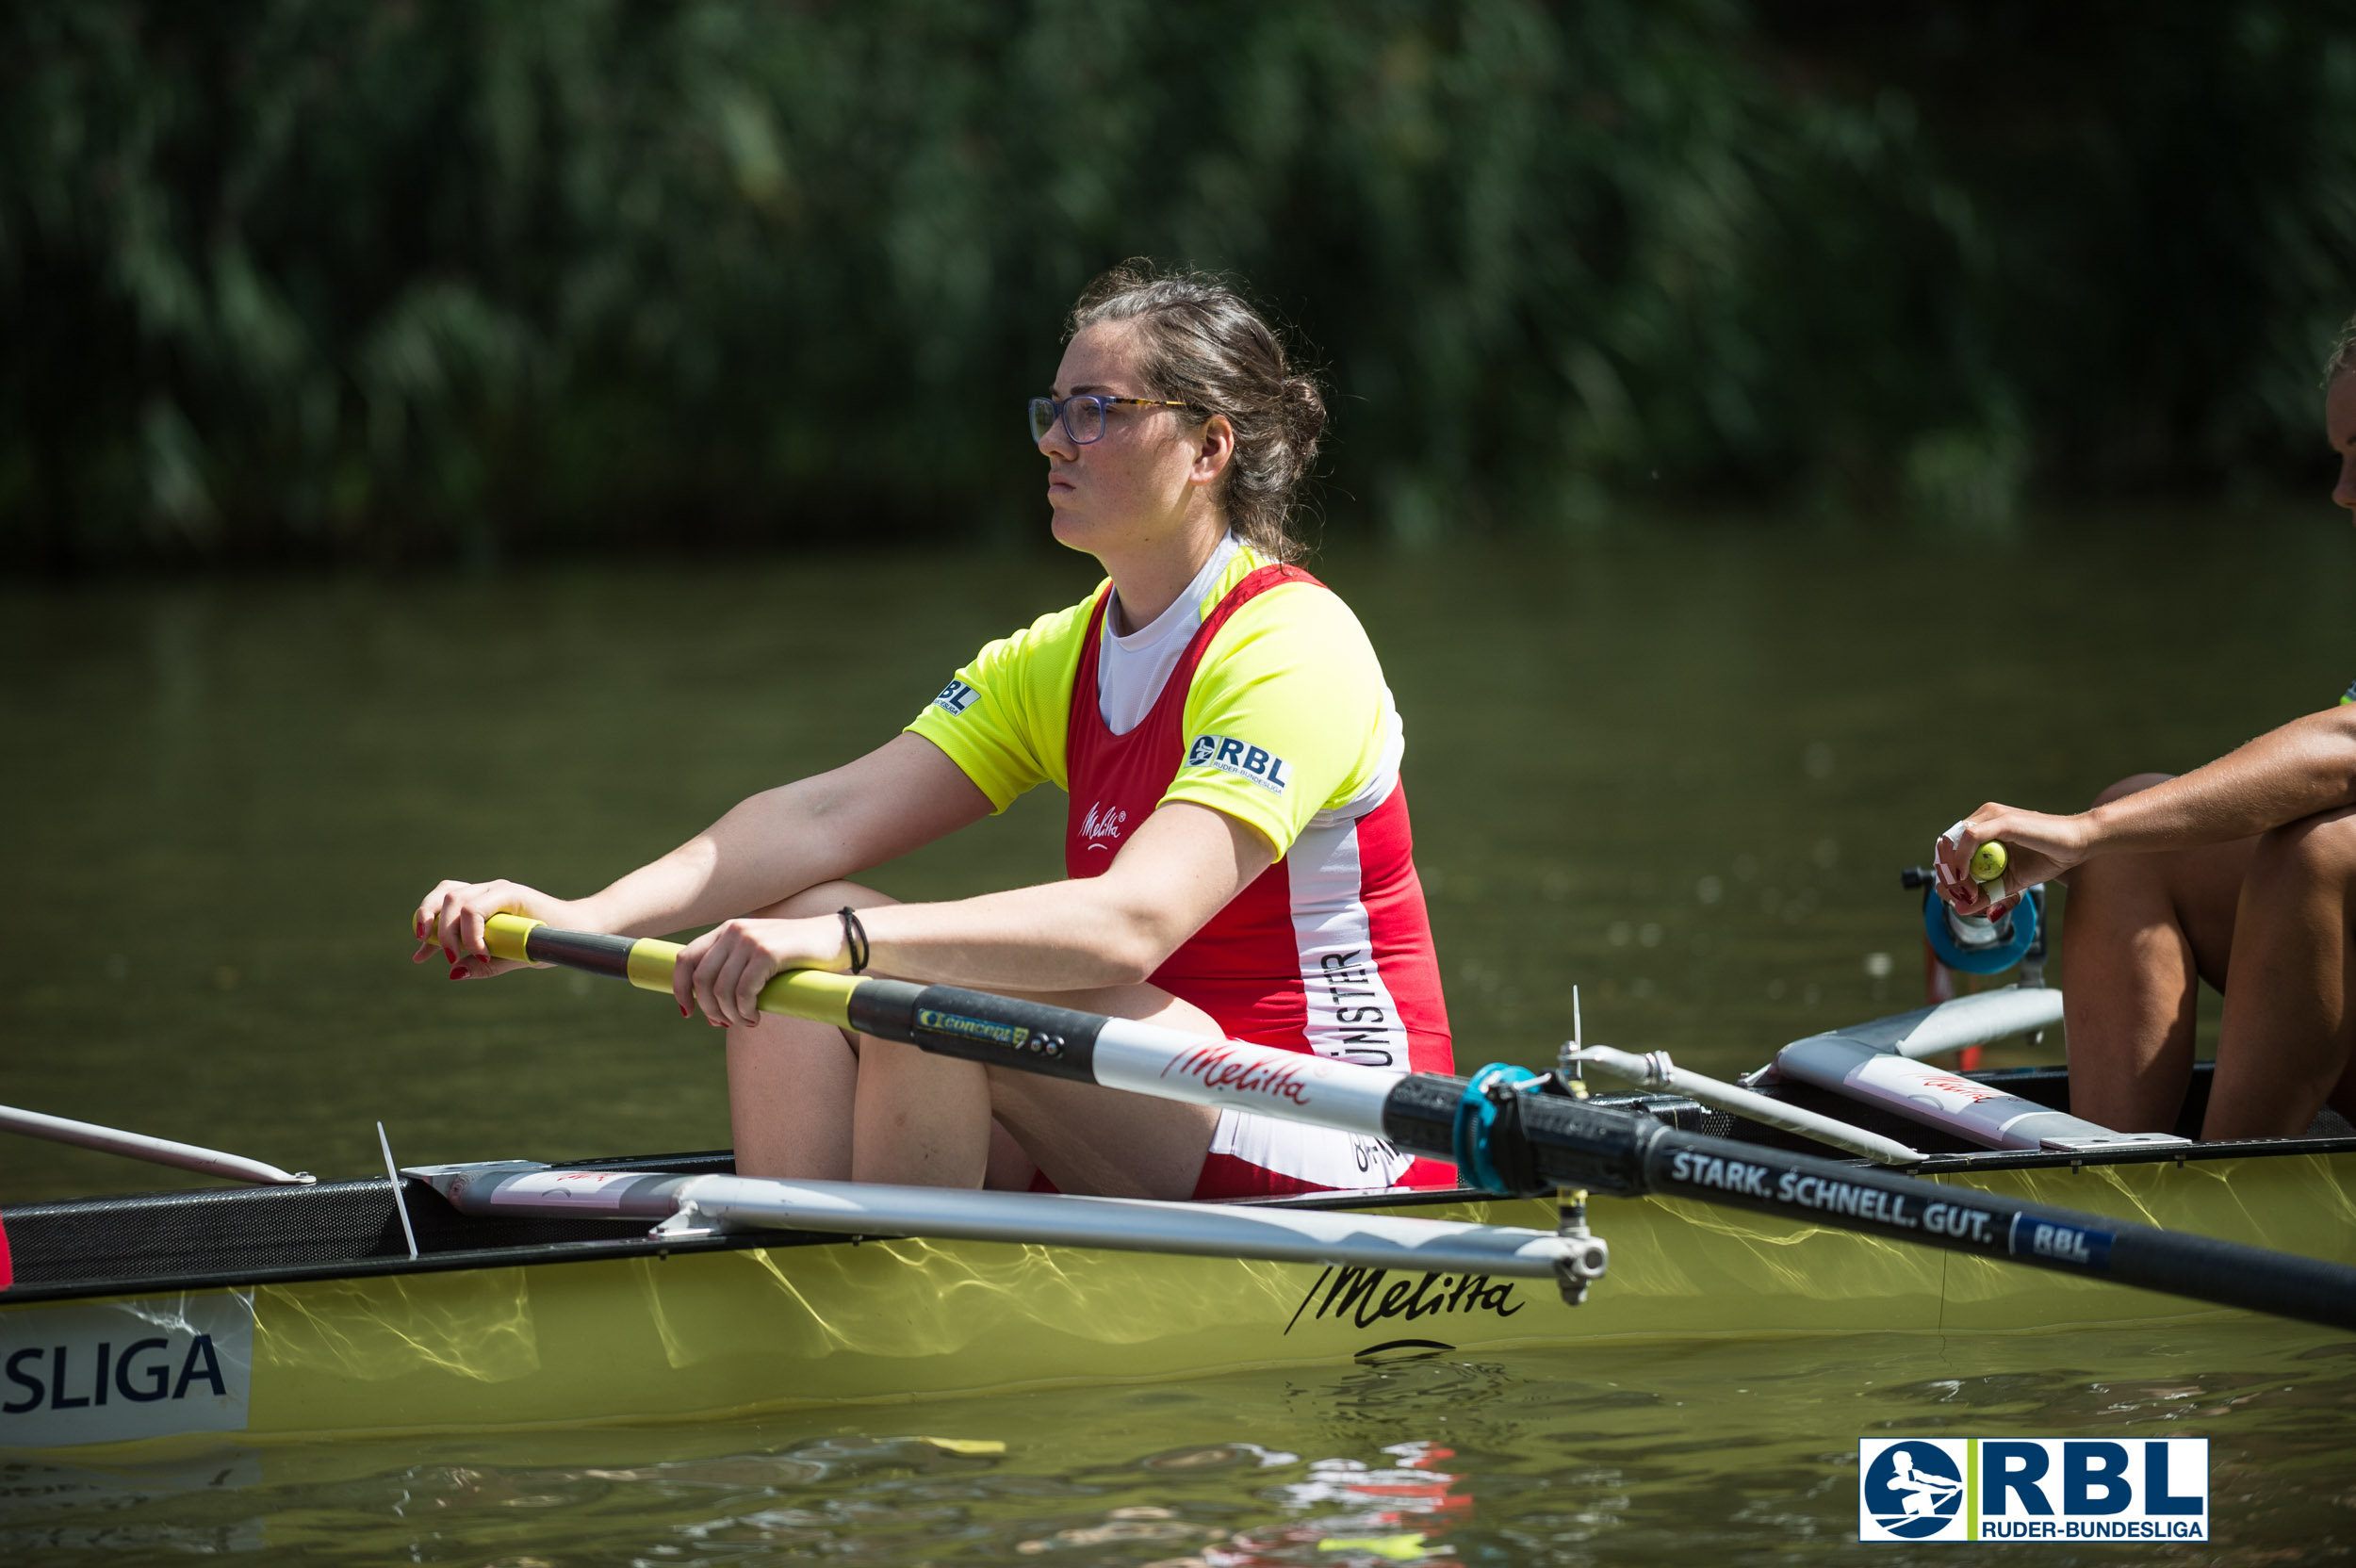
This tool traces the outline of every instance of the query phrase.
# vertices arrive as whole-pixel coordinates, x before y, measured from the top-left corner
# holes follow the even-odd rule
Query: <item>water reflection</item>
[[[2218,1557],[2277,1563],[2336,1560],[2356,1528],[2356,1341],[2317,1331],[2246,1324],[2131,1333],[1736,1342],[1513,1355],[1221,1378],[1154,1387],[1089,1389],[682,1426],[194,1452],[118,1467],[16,1462],[0,1468],[0,1559],[72,1562],[189,1553],[370,1562],[1006,1562],[1200,1565],[1554,1562],[1677,1563],[1789,1549],[1889,1562],[1855,1542],[1856,1439],[1895,1433],[2205,1436],[2211,1439]]]

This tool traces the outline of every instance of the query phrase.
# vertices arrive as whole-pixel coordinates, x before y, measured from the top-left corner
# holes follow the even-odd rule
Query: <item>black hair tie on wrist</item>
[[[839,912],[850,958],[850,973],[857,974],[863,972],[869,962],[871,952],[870,943],[861,923],[853,907],[845,906]]]

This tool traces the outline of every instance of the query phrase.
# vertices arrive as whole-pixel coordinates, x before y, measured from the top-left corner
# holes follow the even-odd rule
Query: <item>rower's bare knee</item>
[[[2093,799],[2090,806],[2099,807],[2167,781],[2176,776],[2164,773],[2147,772],[2129,776],[2104,788]]]
[[[831,916],[845,906],[863,909],[896,904],[898,900],[850,881],[833,881],[816,885],[773,905],[753,911],[748,918],[789,919]],[[748,1048],[798,1036],[826,1027],[772,1016],[731,1032],[746,1040]],[[857,1032],[843,1029],[836,1031],[855,1060],[860,1051]]]
[[[2345,808],[2310,816],[2264,832],[2256,840],[2248,874],[2250,888],[2257,892],[2345,889],[2356,882],[2356,808]]]
[[[844,906],[859,909],[893,905],[899,900],[851,881],[832,881],[816,885],[771,906],[753,911],[749,918],[775,919],[793,919],[833,914]]]

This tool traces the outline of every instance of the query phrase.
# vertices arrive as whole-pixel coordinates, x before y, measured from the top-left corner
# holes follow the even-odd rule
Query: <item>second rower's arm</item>
[[[1277,858],[1274,847],[1259,831],[1218,809],[1180,800],[1160,806],[1137,828],[1104,874],[944,903],[887,906],[861,911],[872,970],[904,979],[1006,990],[1072,991],[1141,982]],[[683,1008],[693,1002],[715,1023],[744,1024],[756,1021],[759,990],[780,969],[844,967],[840,923],[831,915],[813,920],[730,920],[686,947],[676,968],[675,992]]]
[[[1956,839],[1939,841],[1940,892],[1960,914],[1983,914],[1993,901],[1964,871],[1974,850],[1990,840],[2004,842],[2010,859],[2002,884],[2008,897],[2034,884],[2054,879],[2095,855],[2186,848],[2244,839],[2320,812],[2356,805],[2356,703],[2297,718],[2190,772],[2074,815],[2048,815],[1988,802],[1972,813]]]

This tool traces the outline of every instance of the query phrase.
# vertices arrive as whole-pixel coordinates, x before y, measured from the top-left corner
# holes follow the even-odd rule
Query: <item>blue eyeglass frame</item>
[[[1147,407],[1194,408],[1198,406],[1183,401],[1090,394],[1074,394],[1066,398],[1036,397],[1028,400],[1027,410],[1035,444],[1042,439],[1060,421],[1068,437],[1076,445],[1091,444],[1102,439],[1105,427],[1105,414],[1110,405],[1124,404]],[[1072,428],[1067,410],[1074,403],[1095,404],[1097,431],[1094,435],[1083,436]],[[1040,410],[1047,410],[1047,417],[1041,420]]]

